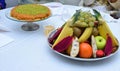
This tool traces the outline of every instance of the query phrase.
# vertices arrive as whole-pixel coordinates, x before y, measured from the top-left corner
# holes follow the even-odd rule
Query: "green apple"
[[[106,40],[101,36],[97,36],[95,37],[97,48],[103,50],[106,44]]]

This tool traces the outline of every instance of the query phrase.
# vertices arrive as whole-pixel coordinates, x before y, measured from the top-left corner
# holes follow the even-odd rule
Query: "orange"
[[[90,44],[86,43],[80,43],[80,44],[79,48],[80,46],[79,55],[81,58],[90,58],[91,57],[93,52],[92,51],[92,46],[91,48]]]

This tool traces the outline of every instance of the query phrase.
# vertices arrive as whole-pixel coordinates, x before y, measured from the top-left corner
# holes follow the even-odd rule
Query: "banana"
[[[87,27],[79,38],[78,41],[81,42],[79,43],[84,42],[90,37],[93,30],[93,27]]]
[[[109,34],[109,35],[112,39],[113,48],[114,47],[118,46],[117,47],[119,46],[119,43],[111,31],[109,27],[105,21],[100,25],[98,26],[98,30],[100,35],[106,39],[107,39],[107,34]]]
[[[56,45],[62,40],[66,37],[74,35],[73,34],[73,30],[69,25],[69,23],[66,23],[63,28],[61,32],[54,43],[52,47],[52,48]]]

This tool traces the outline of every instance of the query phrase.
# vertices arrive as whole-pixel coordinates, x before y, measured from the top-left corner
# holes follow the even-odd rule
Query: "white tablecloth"
[[[63,57],[59,55],[54,53],[54,52],[50,50],[48,45],[46,37],[47,38],[44,34],[43,30],[43,26],[46,24],[52,24],[57,27],[58,27],[65,23],[64,22],[61,18],[61,16],[52,16],[48,19],[43,21],[35,22],[40,24],[40,29],[36,31],[32,31],[28,32],[29,31],[23,31],[20,26],[26,22],[20,22],[11,20],[5,17],[6,10],[7,11],[11,9],[9,8],[0,11],[0,21],[4,22],[4,24],[5,26],[10,28],[11,30],[11,32],[2,33],[9,36],[13,38],[14,38],[14,42],[10,43],[10,44],[5,46],[1,48],[0,49],[0,71],[119,71],[120,69],[119,64],[120,66],[120,50],[118,50],[117,54],[109,58],[104,60],[91,62],[87,62],[77,61],[66,58]],[[119,29],[120,23],[115,23],[109,22],[109,25],[112,31],[118,39],[120,42],[120,27]],[[80,7],[65,5],[64,7],[68,9],[71,12],[75,12],[76,9],[80,8]],[[110,18],[109,16],[108,19]]]

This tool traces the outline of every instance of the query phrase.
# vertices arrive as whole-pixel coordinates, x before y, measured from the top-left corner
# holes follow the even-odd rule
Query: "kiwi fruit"
[[[81,29],[77,27],[73,27],[73,35],[77,37],[78,37],[82,34],[82,30]]]
[[[94,26],[92,34],[95,36],[97,36],[99,33],[98,29],[95,27]]]

